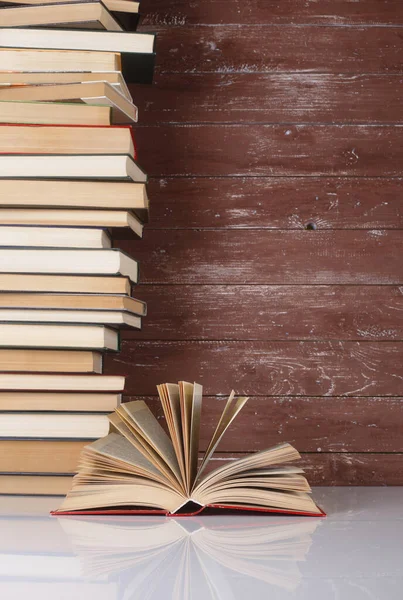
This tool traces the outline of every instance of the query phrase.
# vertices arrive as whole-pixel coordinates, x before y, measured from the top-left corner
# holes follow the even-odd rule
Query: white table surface
[[[328,514],[328,518],[312,518],[261,516],[211,516],[193,518],[51,517],[48,511],[56,507],[61,499],[48,497],[0,497],[0,598],[6,600],[187,600],[258,600],[262,599],[341,600],[401,600],[403,596],[403,487],[339,488],[315,488],[314,498]]]

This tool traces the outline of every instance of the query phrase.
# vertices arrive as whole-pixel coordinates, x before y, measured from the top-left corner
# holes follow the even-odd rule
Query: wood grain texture
[[[162,125],[136,128],[136,139],[143,168],[152,176],[347,176],[371,176],[390,177],[403,175],[403,148],[401,141],[403,130],[401,125],[382,126],[316,125]]]
[[[403,178],[347,178],[289,177],[251,178],[244,177],[228,178],[167,178],[151,179],[148,188],[151,199],[151,220],[146,229],[202,228],[305,229],[309,223],[314,223],[318,229],[403,229]]]
[[[356,123],[401,123],[403,119],[402,107],[403,95],[403,86],[400,75],[362,75],[293,73],[285,74],[221,74],[214,73],[194,74],[157,73],[154,86],[132,86],[131,90],[136,102],[142,107],[141,122],[150,124],[175,122],[200,123]]]
[[[198,25],[203,24],[237,24],[242,25],[255,24],[317,24],[332,25],[355,24],[375,24],[386,25],[403,23],[403,7],[400,0],[324,0],[309,2],[301,0],[250,0],[246,3],[242,0],[206,0],[199,2],[190,2],[186,0],[161,0],[157,3],[153,0],[142,0],[141,4],[142,24],[147,25],[166,25],[172,27],[179,27],[190,24]]]
[[[301,398],[288,396],[275,398],[265,397],[251,397],[242,411],[242,417],[237,419],[226,433],[217,450],[219,452],[244,452],[259,451],[286,441],[292,444],[302,452],[386,452],[403,452],[403,431],[400,425],[403,414],[403,398],[336,398]],[[205,451],[211,438],[224,406],[226,398],[215,398],[207,397],[203,402],[200,450]],[[159,400],[154,397],[129,397],[127,401],[140,399],[145,401],[163,425],[165,420]]]
[[[127,376],[125,394],[129,396],[154,394],[158,383],[185,379],[202,383],[206,395],[227,394],[233,387],[239,395],[270,396],[287,395],[300,396],[403,396],[403,376],[402,372],[403,342],[349,342],[345,341],[331,342],[289,342],[227,341],[208,342],[196,341],[184,342],[142,341],[122,342],[122,352],[116,356],[106,354],[107,373]]]
[[[144,285],[136,288],[136,295],[146,302],[151,318],[143,319],[142,331],[122,330],[122,339],[175,340],[292,340],[359,340],[382,341],[403,340],[403,288],[396,286],[328,286],[292,285],[288,286],[234,285],[229,286],[217,285]]]
[[[302,460],[298,463],[305,471],[311,485],[355,485],[362,486],[403,485],[403,453],[372,453],[368,452],[362,453],[331,453],[317,452],[302,454]],[[220,454],[213,458],[209,465],[210,469],[219,467],[228,461],[241,458],[243,454]]]
[[[135,257],[142,264],[141,281],[145,283],[172,284],[370,284],[403,284],[402,256],[403,252],[403,237],[400,231],[387,230],[355,231],[351,230],[297,231],[206,230],[202,231],[175,230],[171,231],[147,231],[142,241],[119,240],[119,247]]]
[[[167,27],[143,26],[142,31],[152,31],[158,33],[157,62],[157,69],[162,72],[183,73],[272,73],[279,72],[346,73],[356,74],[369,73],[401,73],[403,68],[403,39],[401,27],[335,27],[331,26],[257,25],[245,28],[224,25],[215,27],[199,25],[201,26]]]

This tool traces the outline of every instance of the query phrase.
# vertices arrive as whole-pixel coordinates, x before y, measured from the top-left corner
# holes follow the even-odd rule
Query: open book
[[[168,434],[142,400],[121,404],[109,418],[111,429],[109,435],[85,447],[81,455],[78,474],[73,478],[73,486],[61,506],[54,514],[69,513],[127,513],[196,514],[206,509],[247,510],[310,515],[316,516],[325,514],[316,505],[309,495],[310,487],[300,468],[282,465],[300,458],[299,454],[290,444],[285,443],[225,464],[214,470],[206,473],[207,464],[226,431],[247,401],[245,397],[237,398],[231,393],[200,464],[198,460],[202,401],[202,386],[181,381],[177,384],[161,384],[158,389],[167,425]]]

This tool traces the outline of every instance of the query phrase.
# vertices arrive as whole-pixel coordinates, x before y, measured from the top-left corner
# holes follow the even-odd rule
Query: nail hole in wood
[[[305,227],[308,230],[315,230],[317,229],[317,225],[313,222],[308,222]]]

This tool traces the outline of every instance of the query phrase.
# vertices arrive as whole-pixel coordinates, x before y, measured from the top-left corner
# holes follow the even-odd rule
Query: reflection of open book
[[[73,547],[82,562],[83,575],[91,580],[107,575],[110,580],[116,579],[121,583],[119,600],[164,598],[182,599],[239,598],[238,582],[246,583],[250,591],[259,589],[266,592],[273,586],[292,591],[296,589],[300,581],[300,574],[297,563],[305,558],[310,547],[312,534],[321,521],[295,518],[290,522],[280,518],[268,522],[258,517],[233,517],[220,518],[211,516],[203,519],[195,517],[187,519],[163,519],[152,517],[126,521],[118,517],[110,517],[105,521],[77,517],[73,519],[59,519],[59,523],[69,537]]]
[[[177,384],[165,384],[157,386],[168,429],[167,434],[143,401],[137,401],[121,404],[109,418],[112,428],[109,435],[85,447],[81,456],[78,475],[73,479],[73,486],[57,513],[84,512],[106,512],[115,509],[148,512],[196,514],[206,508],[248,510],[313,515],[323,514],[310,497],[310,487],[300,468],[282,465],[301,458],[299,454],[290,444],[285,443],[226,464],[206,474],[204,469],[225,433],[246,402],[247,398],[235,399],[232,391],[199,466],[198,464],[202,398],[202,386],[181,381]]]

